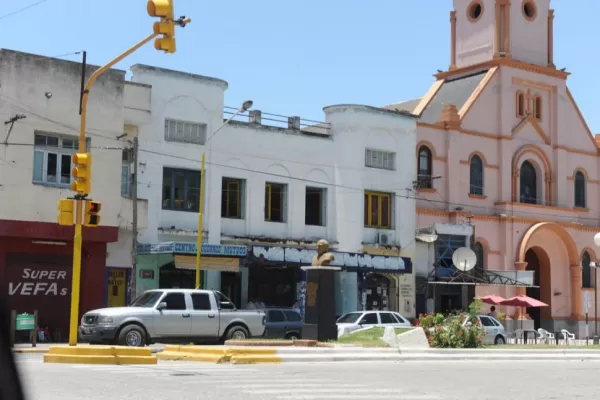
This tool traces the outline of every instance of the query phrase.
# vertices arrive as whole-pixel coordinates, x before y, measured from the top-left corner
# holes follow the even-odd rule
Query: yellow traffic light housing
[[[72,226],[74,223],[74,199],[60,199],[58,202],[58,212],[57,221],[59,225]]]
[[[160,17],[160,22],[155,22],[153,26],[154,33],[162,35],[162,37],[156,39],[154,44],[156,49],[165,51],[167,53],[173,53],[176,51],[175,34],[175,26],[173,4],[172,0],[149,0],[147,4],[147,10],[150,17]]]
[[[71,189],[81,195],[88,194],[91,192],[91,153],[77,153],[72,156],[72,161],[75,166],[72,171],[72,175],[74,179],[71,185]]]
[[[84,226],[94,227],[99,225],[101,221],[101,216],[98,214],[101,210],[102,206],[100,202],[91,200],[85,200],[84,219]]]

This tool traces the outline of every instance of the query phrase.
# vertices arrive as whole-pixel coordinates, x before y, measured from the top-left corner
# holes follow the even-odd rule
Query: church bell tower
[[[553,28],[554,10],[550,9],[550,0],[453,0],[454,10],[450,12],[451,32],[451,57],[450,70],[457,69],[499,58],[512,59],[518,61],[541,66],[554,68],[553,53]]]

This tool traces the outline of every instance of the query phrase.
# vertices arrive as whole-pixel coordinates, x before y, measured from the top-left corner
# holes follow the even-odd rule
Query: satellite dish
[[[593,239],[594,243],[596,246],[600,246],[600,233],[597,233],[594,237]]]
[[[468,271],[474,268],[477,262],[477,257],[475,253],[472,249],[466,247],[462,247],[454,251],[452,258],[453,263],[456,268],[461,271]]]

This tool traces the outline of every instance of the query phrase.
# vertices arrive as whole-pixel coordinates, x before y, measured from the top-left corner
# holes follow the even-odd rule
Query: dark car
[[[266,328],[264,337],[269,338],[301,339],[302,323],[302,317],[299,312],[293,309],[275,308],[269,308],[265,310],[266,316]]]

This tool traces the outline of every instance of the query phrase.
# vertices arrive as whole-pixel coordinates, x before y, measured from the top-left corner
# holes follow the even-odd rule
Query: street
[[[444,362],[378,362],[289,364],[269,365],[219,365],[179,362],[161,362],[153,366],[116,366],[44,364],[40,355],[16,355],[28,398],[32,400],[59,400],[123,398],[143,400],[181,398],[212,400],[245,398],[266,400],[285,399],[349,399],[455,400],[538,399],[560,399],[565,398],[594,399],[598,397],[597,373],[599,365],[593,362]]]

